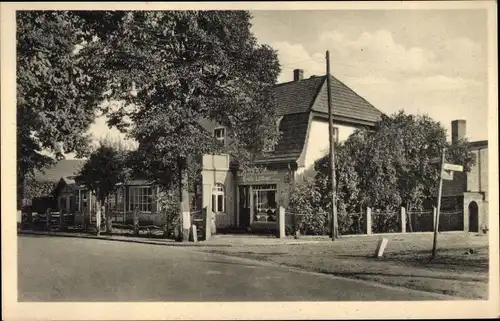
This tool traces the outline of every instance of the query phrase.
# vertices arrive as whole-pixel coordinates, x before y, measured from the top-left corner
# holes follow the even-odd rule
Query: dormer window
[[[215,139],[219,142],[224,146],[226,145],[225,142],[225,138],[226,134],[225,132],[225,128],[215,128],[214,131],[214,135]]]

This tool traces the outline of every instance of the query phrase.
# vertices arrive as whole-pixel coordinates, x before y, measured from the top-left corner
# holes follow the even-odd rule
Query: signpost
[[[445,180],[453,180],[453,171],[445,170],[443,170],[441,174],[442,175],[442,179]]]
[[[430,162],[432,164],[439,163],[441,162],[441,158],[438,157],[434,158],[430,159],[429,163]]]
[[[463,166],[459,165],[452,164],[446,163],[444,163],[443,169],[446,170],[451,171],[455,171],[462,172],[463,170]]]
[[[437,242],[437,236],[439,228],[439,219],[441,203],[442,187],[442,180],[453,180],[453,171],[459,171],[459,172],[463,171],[463,166],[453,164],[445,163],[445,153],[447,149],[443,148],[441,158],[440,174],[438,191],[437,208],[437,212],[435,220],[434,231],[434,235],[432,253],[432,258],[434,258],[436,254]],[[435,159],[431,159],[431,163],[435,163]]]

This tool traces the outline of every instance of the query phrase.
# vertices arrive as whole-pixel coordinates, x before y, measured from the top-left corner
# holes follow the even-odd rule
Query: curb
[[[92,239],[120,242],[131,243],[147,244],[169,246],[191,247],[196,246],[224,246],[226,245],[210,244],[212,245],[204,244],[183,242],[167,241],[166,242],[146,240],[130,239],[123,238],[123,239],[110,236],[81,235],[76,235],[67,233],[53,232],[26,231],[25,231],[18,231],[18,235],[39,235],[44,236],[67,237],[71,238]]]
[[[64,237],[88,239],[93,239],[110,241],[130,243],[146,244],[179,247],[223,247],[246,246],[258,246],[281,245],[290,245],[313,244],[325,243],[325,241],[317,240],[282,242],[284,241],[275,242],[251,243],[235,243],[229,242],[224,244],[220,244],[202,241],[197,243],[189,242],[163,241],[144,240],[138,239],[117,238],[112,236],[81,235],[77,235],[68,233],[40,231],[25,231],[20,230],[16,233],[19,235],[36,235],[47,236]]]

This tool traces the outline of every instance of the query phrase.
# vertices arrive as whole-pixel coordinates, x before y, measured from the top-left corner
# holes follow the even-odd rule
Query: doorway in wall
[[[251,204],[250,203],[250,186],[248,185],[241,185],[237,188],[239,188],[239,227],[243,227],[244,228],[250,227]]]
[[[472,232],[478,232],[479,230],[479,225],[478,218],[479,220],[478,213],[478,205],[475,201],[471,201],[473,202],[470,202],[468,207],[469,211],[469,231]]]

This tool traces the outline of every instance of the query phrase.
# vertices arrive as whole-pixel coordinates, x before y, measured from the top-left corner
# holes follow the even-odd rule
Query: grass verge
[[[438,256],[431,260],[432,234],[414,234],[386,236],[389,240],[384,257],[380,259],[374,257],[378,241],[382,236],[346,237],[334,242],[322,242],[318,244],[302,244],[292,245],[280,244],[264,246],[241,245],[228,247],[220,246],[216,248],[204,247],[197,247],[196,250],[261,260],[338,276],[373,281],[385,284],[450,295],[466,299],[488,299],[488,235],[478,235],[466,233],[441,233],[438,239]]]

